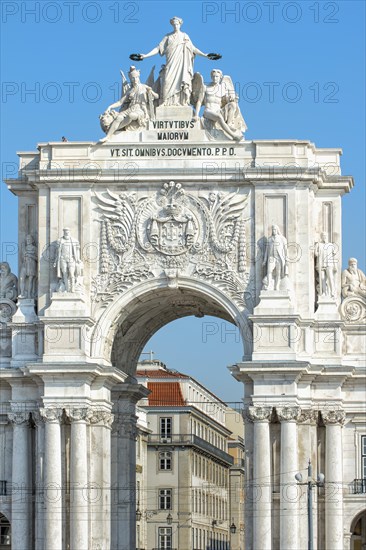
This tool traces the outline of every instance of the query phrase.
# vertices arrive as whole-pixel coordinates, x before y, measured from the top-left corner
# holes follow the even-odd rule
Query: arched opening
[[[351,550],[365,550],[366,546],[366,509],[360,513],[356,516],[352,523],[351,528]]]
[[[243,484],[243,457],[237,458],[236,454],[244,452],[243,434],[230,438],[233,432],[226,421],[226,404],[198,374],[173,363],[165,365],[160,361],[166,358],[158,356],[147,367],[138,365],[142,353],[152,337],[172,324],[187,321],[193,316],[199,322],[207,318],[207,347],[211,346],[208,333],[218,332],[221,340],[221,322],[225,322],[224,334],[228,335],[230,325],[240,341],[235,354],[221,361],[222,378],[231,379],[226,366],[242,359],[244,346],[250,336],[246,312],[221,291],[199,281],[186,279],[178,288],[162,287],[160,281],[154,281],[154,288],[147,286],[126,294],[108,308],[100,324],[112,345],[110,360],[113,366],[130,375],[125,384],[119,384],[111,391],[115,417],[120,421],[121,429],[112,440],[112,455],[117,457],[112,464],[112,478],[124,487],[129,508],[126,514],[116,511],[116,529],[112,529],[112,539],[117,547],[146,548],[147,540],[154,541],[154,548],[228,548],[231,540],[230,521],[236,524],[238,538],[243,530],[242,505],[233,508],[234,487]],[[125,425],[128,419],[138,418],[137,424],[138,442],[127,439],[128,429]],[[178,354],[192,344],[180,334]],[[202,325],[195,328],[202,339]],[[240,384],[234,381],[238,387],[237,402],[240,398]],[[185,522],[187,517],[191,518],[188,527]],[[126,468],[126,455],[130,459]],[[206,371],[211,365],[206,362]],[[197,490],[196,483],[203,487]],[[145,478],[142,472],[149,472]]]
[[[9,520],[4,515],[0,513],[0,550],[10,550],[11,548],[11,526]]]
[[[109,341],[113,341],[111,356],[112,364],[133,377],[141,353],[149,340],[158,330],[172,321],[192,315],[199,318],[210,316],[227,321],[238,327],[244,347],[249,348],[251,339],[251,334],[245,311],[241,310],[221,292],[209,286],[195,282],[185,287],[173,288],[155,288],[140,294],[135,291],[128,301],[127,296],[122,304],[115,303],[104,316],[115,317],[109,324]],[[102,329],[102,333],[106,335],[106,331]]]
[[[140,357],[139,362],[147,361],[153,359],[161,361],[170,369],[192,376],[200,383],[232,407],[242,406],[243,389],[242,385],[230,375],[226,367],[236,363],[242,359],[243,353],[243,343],[239,329],[233,324],[221,318],[206,315],[200,318],[189,316],[175,320],[163,326],[147,342]]]

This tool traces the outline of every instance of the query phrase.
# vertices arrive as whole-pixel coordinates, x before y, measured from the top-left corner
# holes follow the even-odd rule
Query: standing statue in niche
[[[169,21],[173,27],[174,31],[166,35],[159,44],[159,45],[146,54],[131,54],[130,58],[134,60],[139,61],[153,56],[159,54],[166,57],[165,67],[160,76],[161,80],[161,92],[159,104],[163,105],[189,105],[191,96],[193,73],[193,65],[196,54],[213,60],[222,57],[218,54],[207,54],[202,52],[193,45],[188,35],[180,30],[183,23],[182,19],[178,17],[174,17]]]
[[[57,255],[54,265],[57,269],[57,277],[61,279],[58,291],[63,292],[74,292],[78,290],[77,286],[78,277],[81,275],[82,265],[80,258],[80,246],[79,242],[71,237],[69,228],[63,228],[63,236],[57,241]]]
[[[0,262],[0,299],[4,299],[9,300],[15,302],[18,294],[18,281],[16,276],[11,272],[9,264],[6,262]]]
[[[316,268],[319,278],[319,296],[330,296],[334,299],[336,295],[335,282],[335,277],[337,270],[337,248],[335,244],[328,241],[327,234],[326,232],[322,232],[320,236],[320,242],[315,243]]]
[[[277,225],[272,225],[272,233],[267,242],[264,255],[263,266],[265,269],[265,276],[263,280],[263,290],[280,290],[281,281],[283,281],[288,275],[287,252],[287,240],[281,233]]]
[[[357,259],[351,257],[348,262],[348,268],[342,272],[342,294],[343,298],[355,296],[360,296],[366,299],[366,276],[362,270],[358,269],[357,264]]]
[[[22,254],[22,261],[19,280],[20,284],[20,297],[30,299],[35,298],[36,288],[37,262],[37,249],[33,235],[27,234],[25,244]]]
[[[140,72],[132,65],[128,74],[130,79],[131,85],[125,83],[123,86],[122,98],[114,104],[110,105],[100,117],[102,129],[106,132],[106,136],[100,140],[100,143],[107,141],[115,132],[123,130],[137,130],[146,126],[149,119],[154,119],[154,111],[153,100],[159,97],[150,86],[140,83]],[[121,107],[120,112],[111,110],[116,107]]]
[[[211,132],[215,127],[221,129],[233,139],[239,142],[243,137],[242,133],[247,127],[239,109],[238,102],[233,83],[229,76],[223,76],[222,70],[217,69],[211,70],[211,84],[204,85],[202,77],[199,73],[194,74],[192,99],[195,104],[195,118],[198,119],[201,105],[205,106],[203,117],[206,129]]]

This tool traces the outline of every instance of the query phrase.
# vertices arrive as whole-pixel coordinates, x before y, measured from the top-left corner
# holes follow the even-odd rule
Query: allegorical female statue
[[[161,41],[158,46],[146,54],[132,54],[131,59],[140,60],[148,58],[158,54],[166,58],[165,66],[159,76],[161,82],[161,86],[159,94],[160,98],[159,105],[189,105],[192,87],[193,69],[193,64],[195,56],[197,55],[211,59],[217,59],[221,56],[217,54],[205,54],[193,45],[188,35],[180,30],[183,23],[182,19],[178,17],[174,17],[169,21],[173,27],[174,31],[166,35]]]

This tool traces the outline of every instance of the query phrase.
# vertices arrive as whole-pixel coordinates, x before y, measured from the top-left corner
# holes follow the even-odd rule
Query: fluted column
[[[40,408],[40,413],[45,423],[44,431],[45,435],[44,440],[45,444],[44,467],[44,503],[45,507],[44,522],[44,547],[48,550],[59,550],[63,548],[62,533],[62,513],[63,507],[62,474],[61,439],[61,431],[60,426],[62,415],[62,409],[54,407]]]
[[[278,418],[281,423],[280,475],[281,484],[280,503],[280,546],[281,550],[299,550],[298,537],[298,488],[294,477],[298,470],[298,465],[297,422],[301,412],[299,407],[295,406],[285,406],[276,408]]]
[[[252,548],[256,550],[271,550],[272,546],[271,517],[272,503],[271,480],[270,441],[269,423],[272,411],[272,407],[262,407],[250,406],[247,411],[247,415],[250,420],[254,422],[253,448],[253,544]]]
[[[30,519],[31,515],[30,508],[30,499],[32,483],[30,466],[29,423],[29,412],[12,412],[7,415],[13,426],[13,442],[12,465],[12,550],[29,550],[29,541],[31,540]]]
[[[325,547],[334,550],[343,550],[343,467],[342,454],[343,450],[342,441],[342,435],[343,425],[345,421],[345,412],[340,410],[330,410],[322,411],[322,415],[323,421],[326,427],[326,446],[325,450],[326,458],[326,464],[325,479],[327,489],[325,503],[325,522],[326,542]]]
[[[87,427],[88,419],[90,412],[87,407],[84,408],[71,408],[66,411],[71,424],[70,459],[70,550],[89,550],[89,517],[90,499],[88,483],[88,458],[87,435]]]
[[[111,540],[111,453],[111,428],[114,416],[109,411],[93,409],[89,418],[90,424],[90,446],[91,450],[90,463],[90,477],[89,484],[91,488],[90,494],[91,500],[91,537],[94,545],[103,548],[110,548]]]

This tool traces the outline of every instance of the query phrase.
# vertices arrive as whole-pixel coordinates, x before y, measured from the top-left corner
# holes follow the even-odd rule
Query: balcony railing
[[[353,484],[353,494],[362,494],[366,493],[366,478],[362,478],[364,479],[354,479]]]
[[[204,451],[230,465],[234,463],[234,458],[226,452],[203,439],[193,434],[175,434],[168,436],[163,436],[159,434],[148,434],[148,444],[154,445],[181,446],[192,446]]]
[[[0,480],[0,496],[6,496],[7,494],[7,481],[5,480]]]

